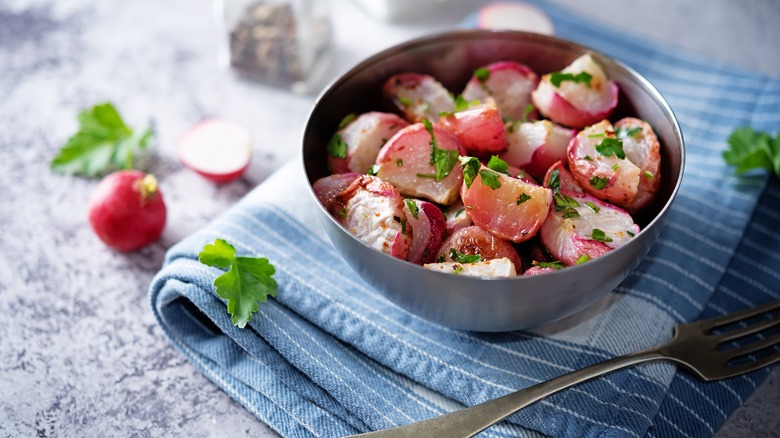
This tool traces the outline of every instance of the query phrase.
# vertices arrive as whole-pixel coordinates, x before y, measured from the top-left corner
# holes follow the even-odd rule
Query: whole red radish
[[[162,232],[166,221],[166,207],[155,177],[137,170],[122,170],[110,174],[103,179],[91,196],[88,209],[90,225],[99,238],[108,246],[120,251],[132,251],[148,245],[158,239]]]

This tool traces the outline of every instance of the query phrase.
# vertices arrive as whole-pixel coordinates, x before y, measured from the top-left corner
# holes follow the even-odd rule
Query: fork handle
[[[656,347],[627,355],[614,358],[565,374],[555,378],[480,404],[437,417],[393,428],[353,436],[366,438],[415,437],[471,437],[523,408],[559,391],[594,378],[631,366],[645,362],[668,358]]]

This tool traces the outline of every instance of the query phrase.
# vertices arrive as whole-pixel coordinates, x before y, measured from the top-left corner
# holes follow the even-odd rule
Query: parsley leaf
[[[276,297],[277,282],[272,277],[275,272],[274,266],[270,264],[266,258],[241,257],[235,256],[236,248],[223,239],[216,239],[213,244],[207,244],[199,254],[199,261],[206,265],[229,270],[213,280],[217,295],[227,300],[227,311],[231,315],[233,324],[243,329],[258,309],[258,302],[266,302],[268,295]]]
[[[555,193],[559,192],[560,186],[560,181],[559,172],[557,168],[556,168],[550,172],[550,176],[547,182],[547,186]]]
[[[482,184],[489,187],[493,190],[495,190],[501,187],[501,184],[499,180],[499,174],[493,171],[485,169],[478,171],[481,178]]]
[[[596,151],[603,156],[608,157],[614,154],[618,158],[623,159],[627,158],[623,149],[623,144],[621,140],[615,138],[607,137],[602,140],[601,143],[595,146]]]
[[[341,135],[338,134],[334,134],[327,146],[327,150],[329,154],[333,157],[338,158],[346,158],[347,144],[342,139]]]
[[[466,184],[467,188],[470,188],[479,171],[481,166],[479,160],[474,157],[469,157],[463,156],[458,158],[460,161],[465,184]]]
[[[126,125],[113,103],[107,102],[91,107],[78,114],[79,130],[72,136],[67,141],[50,163],[51,169],[59,173],[92,177],[101,175],[116,169],[128,169],[133,167],[133,158],[135,153],[148,148],[153,132],[150,127],[142,131],[137,131]]]
[[[535,107],[532,103],[528,103],[524,109],[522,116],[522,121],[524,122],[528,122],[528,116],[534,111]]]
[[[490,70],[485,67],[484,67],[476,69],[473,74],[476,79],[481,83],[483,84],[489,79],[490,75]]]
[[[641,127],[630,127],[626,128],[621,126],[617,128],[615,132],[617,137],[621,139],[629,137],[636,137],[642,132],[643,128]]]
[[[458,161],[458,151],[456,150],[439,149],[432,125],[427,119],[423,119],[423,123],[431,138],[430,142],[431,148],[430,164],[434,166],[435,170],[435,178],[437,182],[447,177]]]
[[[780,178],[780,132],[773,138],[768,132],[756,131],[748,127],[743,127],[734,130],[728,138],[729,149],[721,154],[728,165],[735,166],[735,173],[740,174],[757,169],[765,169],[772,170]]]
[[[419,209],[419,208],[417,204],[413,199],[407,199],[409,198],[405,199],[405,203],[407,207],[410,211],[414,219],[418,219]]]
[[[609,179],[608,177],[603,177],[593,176],[589,181],[589,183],[594,189],[599,190],[604,189],[608,183]]]
[[[455,248],[449,248],[449,255],[452,260],[458,263],[474,263],[482,261],[482,256],[479,254],[470,254],[462,253],[458,252]]]
[[[566,266],[560,261],[553,261],[549,262],[539,261],[534,260],[532,263],[533,266],[537,266],[541,268],[563,269]]]
[[[577,83],[584,83],[589,89],[592,76],[588,73],[583,71],[575,75],[571,73],[555,72],[550,75],[550,82],[556,87],[560,87],[561,83],[565,81],[571,81]]]
[[[591,259],[589,255],[587,254],[583,254],[576,260],[576,264],[579,265],[583,264],[587,262]]]
[[[487,164],[487,167],[490,169],[500,173],[507,174],[508,176],[508,167],[509,169],[508,163],[501,159],[497,155],[492,155]]]
[[[611,237],[607,236],[603,230],[596,228],[595,227],[592,231],[591,236],[592,239],[603,243],[612,242],[613,240]]]
[[[339,129],[341,129],[345,127],[354,120],[356,119],[357,115],[353,113],[351,113],[344,117],[341,121],[339,125]]]
[[[531,199],[531,196],[524,192],[517,198],[516,205],[519,205]]]

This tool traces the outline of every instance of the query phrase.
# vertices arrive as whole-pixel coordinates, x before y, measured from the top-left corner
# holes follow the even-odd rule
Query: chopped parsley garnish
[[[516,205],[519,205],[531,199],[531,196],[524,192],[518,198],[516,202]]]
[[[583,158],[588,161],[593,161],[592,157],[588,156],[590,155],[585,155]]]
[[[216,288],[217,295],[227,301],[227,310],[230,315],[234,325],[243,328],[251,321],[253,316],[258,311],[258,303],[265,302],[269,295],[275,298],[277,291],[277,284],[273,277],[275,270],[274,266],[270,264],[267,258],[236,256],[236,248],[223,239],[216,239],[213,244],[206,244],[198,256],[199,261],[205,265],[228,270],[214,279],[213,284]]]
[[[632,127],[626,128],[622,127],[618,127],[615,131],[617,137],[621,139],[629,137],[636,137],[643,131],[642,127]]]
[[[417,204],[414,200],[408,198],[404,200],[407,207],[410,211],[414,219],[418,219],[419,208]]]
[[[357,115],[353,113],[344,117],[339,124],[339,129],[341,129],[345,127],[351,122],[356,119]]]
[[[607,236],[603,230],[596,228],[595,227],[592,231],[591,236],[592,239],[603,243],[610,242],[614,241],[611,237]]]
[[[619,165],[620,164],[616,163],[612,166],[612,170],[614,171],[618,170],[619,166]]]
[[[546,268],[561,269],[565,267],[565,265],[560,261],[549,261],[551,262],[538,261],[534,260],[532,263],[533,266],[537,266],[541,268]]]
[[[501,184],[499,180],[499,174],[493,171],[485,169],[481,169],[479,173],[483,185],[487,186],[494,190],[495,190],[501,187]]]
[[[457,95],[454,99],[455,106],[454,107],[454,111],[457,112],[465,110],[472,106],[479,105],[480,101],[476,99],[469,101],[461,95]]]
[[[565,81],[572,81],[572,82],[585,84],[590,89],[590,82],[593,76],[588,73],[584,71],[576,74],[559,72],[552,73],[550,76],[550,82],[556,87],[560,87],[561,83]]]
[[[614,154],[618,158],[623,159],[627,158],[623,149],[623,145],[622,141],[616,138],[607,137],[603,139],[600,144],[596,145],[595,148],[598,153],[606,157],[608,157]]]
[[[576,261],[576,265],[580,265],[590,260],[591,259],[589,255],[585,254],[581,255]]]
[[[438,263],[442,263],[445,262],[445,258],[444,254],[439,254],[436,260]]]
[[[630,237],[634,237],[636,235],[632,232],[627,230],[626,232]]]
[[[431,148],[430,164],[434,166],[435,170],[435,179],[439,181],[447,177],[458,161],[458,150],[453,150],[439,149],[432,124],[427,119],[423,119],[423,123],[431,138],[430,142]]]
[[[500,173],[507,174],[508,176],[508,167],[509,169],[508,163],[501,159],[497,155],[492,155],[487,164],[487,167],[490,169]]]
[[[407,219],[405,218],[401,220],[401,233],[405,235],[406,235],[406,231]]]
[[[606,137],[606,134],[602,132],[602,133],[589,134],[588,137],[589,138],[602,138]]]
[[[552,188],[553,193],[557,193],[560,188],[560,181],[559,172],[557,168],[550,172],[550,176],[548,180],[547,185],[551,190]]]
[[[482,67],[474,71],[474,76],[479,82],[483,84],[488,80],[490,76],[490,72],[488,68]]]
[[[449,248],[449,257],[454,261],[458,263],[474,263],[482,261],[482,256],[479,254],[470,254],[462,253],[458,252],[455,248]]]
[[[373,164],[369,169],[367,173],[369,175],[376,176],[380,168],[380,165],[376,164]]]
[[[400,95],[397,99],[403,106],[408,107],[412,105],[413,103],[409,98],[401,96]]]
[[[609,179],[608,177],[603,177],[593,176],[589,181],[589,183],[594,189],[599,190],[604,189],[608,183]]]
[[[573,197],[564,193],[557,192],[553,197],[553,199],[556,211],[560,211],[566,208],[570,208],[577,207],[580,205]]]
[[[644,173],[645,178],[652,180],[654,177],[653,173],[649,171],[645,170]]]
[[[459,209],[455,214],[454,217],[458,217],[460,215],[465,212],[465,208],[463,208]]]
[[[462,272],[463,271],[463,267],[460,265],[455,265],[453,268],[453,272],[454,274],[458,274]]]
[[[347,208],[345,205],[342,209],[337,212],[337,215],[342,218],[346,217]]]
[[[523,122],[518,120],[510,123],[507,129],[508,129],[509,133],[514,133],[515,130],[519,128],[519,127]]]
[[[467,187],[470,188],[479,171],[481,166],[479,161],[476,157],[460,156],[459,159],[461,164],[460,164],[464,178],[464,181]]]
[[[563,218],[567,219],[569,218],[580,217],[580,215],[578,211],[574,208],[570,207],[567,207],[562,210],[561,210]]]
[[[594,203],[590,201],[585,201],[584,204],[594,212],[597,213],[600,211],[600,207]]]
[[[335,133],[327,146],[327,150],[329,155],[336,158],[346,158],[347,145],[342,139],[341,135]]]
[[[530,113],[534,111],[535,107],[532,103],[528,103],[524,109],[522,116],[522,120],[523,122],[527,122],[528,121],[528,117]]]
[[[396,160],[396,165],[399,167],[403,166],[403,160],[399,158],[399,159]]]

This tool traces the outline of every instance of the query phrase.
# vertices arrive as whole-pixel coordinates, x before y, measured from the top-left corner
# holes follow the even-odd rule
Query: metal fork
[[[769,313],[780,309],[780,300],[757,307],[710,319],[676,326],[672,340],[665,344],[601,362],[590,366],[480,404],[434,418],[397,427],[353,436],[377,438],[398,437],[470,437],[525,407],[549,395],[583,382],[623,368],[646,362],[660,360],[671,361],[706,381],[723,379],[747,373],[780,361],[780,351],[775,351],[757,358],[750,357],[754,353],[780,346],[780,333],[776,332],[731,349],[722,348],[726,344],[780,325],[780,316]]]

